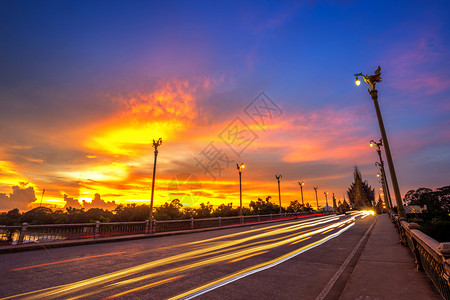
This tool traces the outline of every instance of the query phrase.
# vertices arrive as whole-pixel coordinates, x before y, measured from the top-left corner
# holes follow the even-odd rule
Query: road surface
[[[355,263],[376,217],[361,214],[357,215],[323,216],[214,231],[130,241],[4,254],[0,255],[0,299],[189,299],[195,297],[202,299],[332,299],[338,298]]]

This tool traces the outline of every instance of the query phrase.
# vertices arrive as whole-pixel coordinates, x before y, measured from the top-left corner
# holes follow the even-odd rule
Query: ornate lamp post
[[[384,184],[383,183],[384,193],[387,198],[385,199],[388,204],[389,209],[393,208],[390,196],[389,188],[384,167],[384,164],[381,153],[381,147],[383,146],[382,139],[378,142],[378,143],[372,140],[370,141],[370,145],[371,147],[375,146],[380,160],[381,161],[374,164],[378,166],[379,166],[381,170],[381,173]]]
[[[300,186],[301,191],[302,207],[302,211],[305,207],[304,205],[304,201],[302,187],[304,184],[304,182],[302,181],[298,181],[299,186]]]
[[[149,218],[150,224],[150,231],[152,234],[153,226],[153,212],[154,192],[155,180],[156,170],[156,166],[158,151],[158,147],[162,144],[162,140],[160,137],[157,141],[153,140],[153,147],[155,148],[154,153],[154,162],[153,171],[152,190],[151,195],[150,210],[150,214]]]
[[[282,213],[281,204],[281,200],[280,185],[280,180],[282,177],[282,176],[280,173],[279,175],[275,175],[276,178],[278,182],[279,199],[279,211],[280,215]]]
[[[383,201],[387,204],[388,208],[388,209],[392,209],[391,208],[389,201],[387,201],[387,195],[385,186],[384,182],[385,180],[383,175],[379,173],[377,173],[377,177],[380,178],[380,182],[381,186],[380,190],[382,191],[381,195],[383,196]]]
[[[375,88],[377,82],[381,82],[381,68],[379,65],[377,69],[374,73],[376,74],[368,76],[361,73],[354,74],[356,78],[355,82],[358,87],[361,83],[358,77],[359,76],[363,77],[364,81],[371,87],[368,91],[371,96],[374,103],[381,134],[383,143],[385,147],[385,152],[391,176],[392,183],[394,190],[397,205],[398,213],[398,217],[406,217],[406,215],[403,206],[394,166],[387,137],[384,126],[380,110],[378,103],[378,92]]]
[[[239,177],[240,193],[240,207],[239,214],[242,219],[242,186],[241,179],[242,169],[246,168],[244,163],[240,163],[242,164],[237,164],[237,168],[239,172]]]
[[[375,165],[379,167],[380,169],[382,179],[382,184],[383,192],[385,196],[385,202],[388,202],[388,207],[389,209],[393,209],[393,207],[390,194],[388,183],[386,177],[386,173],[384,172],[384,168],[382,168],[380,163],[376,162]]]
[[[317,210],[318,212],[319,208],[318,199],[317,191],[318,187],[313,187],[315,191],[316,200]]]

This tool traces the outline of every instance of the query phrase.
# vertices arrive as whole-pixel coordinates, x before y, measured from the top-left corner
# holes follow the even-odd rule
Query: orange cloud
[[[140,154],[140,147],[147,145],[154,139],[161,138],[164,140],[175,140],[188,130],[199,116],[195,95],[199,87],[189,83],[188,81],[173,81],[160,85],[154,92],[148,93],[137,92],[133,95],[121,97],[115,99],[119,111],[108,120],[96,126],[88,135],[84,143],[86,147],[101,153],[110,153],[118,155],[136,156]]]

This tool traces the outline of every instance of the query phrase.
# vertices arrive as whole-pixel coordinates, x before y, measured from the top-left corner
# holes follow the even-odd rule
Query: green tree
[[[29,224],[53,224],[54,222],[53,213],[51,209],[46,207],[37,207],[29,211],[25,212],[22,216],[22,222],[26,222]]]
[[[202,203],[201,202],[200,207],[195,209],[195,214],[194,218],[210,218],[212,215],[213,205],[211,205],[208,201],[206,204]]]
[[[108,222],[113,218],[113,214],[110,212],[101,208],[92,208],[90,209],[84,213],[84,219],[89,221],[87,222],[94,222],[99,221],[103,223]]]
[[[416,205],[424,207],[425,206],[427,207],[427,211],[431,214],[443,214],[450,211],[450,186],[444,186],[446,187],[439,188],[435,191],[429,188],[420,188],[416,190],[411,190],[406,193],[403,201],[408,205]]]
[[[68,207],[66,207],[67,221],[69,223],[83,223],[87,221],[84,218],[84,208],[78,209],[79,208],[74,208],[70,206]]]
[[[114,221],[124,222],[139,221],[143,221],[148,220],[149,216],[149,206],[147,205],[139,205],[139,206],[134,203],[130,204],[127,204],[125,207],[123,204],[119,204],[114,210],[114,218],[113,216]]]
[[[9,226],[16,225],[21,225],[21,222],[20,224],[22,214],[20,213],[19,209],[15,208],[5,213],[1,213],[0,216],[0,225],[5,225]]]
[[[260,199],[259,197],[257,201],[251,201],[249,205],[252,214],[260,215],[263,214],[278,214],[279,212],[279,206],[271,202],[270,203],[271,196],[267,196],[265,200]]]
[[[308,212],[312,212],[313,210],[313,209],[312,205],[308,202],[306,203],[305,204],[304,210]]]
[[[239,214],[239,209],[233,209],[232,204],[233,203],[228,203],[230,204],[222,204],[220,205],[214,210],[212,215],[215,217],[223,217],[238,216]]]
[[[300,204],[298,200],[293,200],[295,201],[291,201],[289,206],[287,207],[286,211],[289,213],[298,213],[305,210],[305,209],[302,204]]]
[[[171,203],[166,203],[158,208],[156,208],[154,216],[156,220],[170,220],[181,219],[183,218],[183,214],[181,210],[183,206],[180,201],[181,200],[175,199],[170,202]]]

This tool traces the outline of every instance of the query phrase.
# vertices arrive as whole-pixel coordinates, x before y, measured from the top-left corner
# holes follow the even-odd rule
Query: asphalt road
[[[0,299],[175,299],[196,297],[204,299],[335,299],[339,297],[366,241],[363,237],[376,219],[372,216],[321,216],[246,227],[181,235],[103,244],[99,244],[4,254],[0,254]]]

